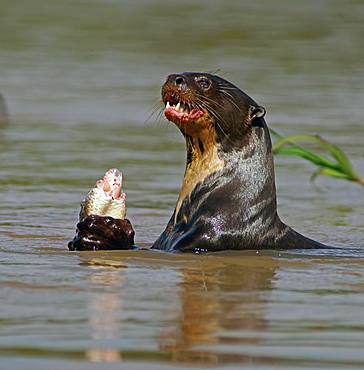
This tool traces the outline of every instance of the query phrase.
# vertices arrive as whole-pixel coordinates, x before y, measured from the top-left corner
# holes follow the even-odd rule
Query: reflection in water
[[[88,308],[89,314],[89,321],[92,331],[92,339],[96,342],[110,342],[119,337],[121,331],[121,327],[118,316],[122,309],[121,295],[123,279],[122,270],[113,267],[103,266],[104,267],[90,265],[91,268],[96,270],[95,274],[90,275],[90,281],[94,287],[90,293],[90,300]],[[121,360],[121,356],[120,351],[116,350],[107,344],[105,347],[97,347],[91,348],[86,351],[86,358],[93,362],[115,362]]]
[[[181,307],[181,313],[177,320],[174,332],[165,333],[160,337],[161,349],[172,352],[175,361],[197,362],[207,364],[250,361],[253,356],[229,355],[216,351],[217,346],[243,343],[256,344],[262,340],[256,334],[267,326],[264,317],[265,299],[271,288],[271,283],[278,265],[271,257],[251,257],[247,260],[243,259],[237,263],[228,259],[223,259],[210,257],[199,264],[193,264],[183,269],[183,281],[179,284]]]
[[[146,251],[135,252],[103,253],[82,263],[95,272],[87,275],[91,290],[88,306],[88,320],[92,334],[92,343],[86,342],[86,359],[96,362],[140,361],[176,363],[190,365],[262,364],[295,367],[304,357],[306,366],[313,368],[331,365],[334,360],[346,365],[355,359],[355,363],[362,364],[362,351],[343,347],[341,352],[329,353],[314,344],[319,343],[328,346],[342,340],[354,330],[359,347],[363,342],[361,321],[363,315],[354,307],[361,304],[362,298],[355,298],[356,291],[362,294],[362,286],[351,286],[361,275],[352,276],[353,265],[357,271],[361,271],[361,262],[355,265],[349,260],[340,262],[335,256],[333,260],[328,257],[316,258],[312,264],[308,259],[276,258],[274,253],[265,255],[233,254],[202,256],[187,255],[178,256]],[[343,295],[336,294],[335,299],[340,300],[344,317],[349,314],[349,321],[333,316],[331,311],[332,291],[329,284],[342,288]],[[314,327],[314,334],[307,336]],[[344,332],[338,334],[338,328]],[[280,319],[274,320],[276,314]]]
[[[235,257],[227,256],[173,256],[173,258],[154,252],[124,252],[120,253],[106,253],[89,259],[84,255],[82,264],[96,271],[87,278],[92,285],[90,300],[88,306],[88,318],[92,332],[92,344],[86,353],[87,359],[94,362],[114,362],[133,359],[155,360],[194,364],[245,363],[258,360],[263,363],[268,358],[242,352],[239,346],[250,345],[259,345],[268,326],[265,318],[266,304],[270,299],[273,280],[279,270],[286,263],[271,256],[259,256],[251,255]],[[140,341],[149,343],[150,352],[144,347],[129,349],[120,341],[134,339],[135,332],[130,333],[128,327],[137,319],[139,329],[137,333]],[[146,274],[150,277],[150,286],[140,285],[140,278]],[[122,319],[123,313],[127,313],[128,320]],[[121,328],[121,322],[125,322],[125,327]],[[156,306],[153,302],[160,302]]]

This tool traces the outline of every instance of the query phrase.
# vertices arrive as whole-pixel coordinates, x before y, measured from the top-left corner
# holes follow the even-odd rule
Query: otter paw
[[[77,233],[73,240],[68,243],[68,247],[70,251],[81,250],[121,250],[132,249],[134,245],[134,237],[135,233],[129,220],[125,219],[115,219],[109,216],[105,217],[95,215],[91,215],[86,218],[77,224]]]

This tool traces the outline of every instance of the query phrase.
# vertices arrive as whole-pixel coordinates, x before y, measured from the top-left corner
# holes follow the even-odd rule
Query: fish
[[[122,172],[115,168],[112,168],[107,171],[101,179],[97,180],[95,185],[87,194],[85,198],[81,203],[81,207],[79,215],[79,221],[82,221],[90,215],[109,216],[118,219],[125,219],[126,215],[126,195],[122,190],[122,181],[123,179]]]

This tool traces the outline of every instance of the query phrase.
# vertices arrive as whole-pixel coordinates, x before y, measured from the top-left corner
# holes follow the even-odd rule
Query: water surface
[[[160,87],[168,73],[189,70],[215,71],[237,84],[267,109],[267,124],[282,133],[319,133],[348,152],[359,172],[364,173],[363,146],[364,132],[363,3],[356,0],[342,1],[270,2],[209,1],[176,3],[157,1],[64,1],[56,3],[36,0],[20,5],[13,1],[1,0],[0,45],[0,93],[4,96],[11,121],[0,128],[0,369],[141,369],[206,367],[286,369],[306,368],[349,369],[364,367],[364,189],[348,182],[322,178],[314,185],[307,180],[314,167],[297,159],[276,157],[279,212],[284,220],[304,234],[339,248],[333,251],[241,252],[210,255],[173,255],[149,251],[127,252],[69,253],[65,243],[73,237],[79,202],[98,177],[113,166],[124,171],[129,216],[135,228],[137,244],[148,246],[158,237],[173,211],[184,170],[185,151],[181,135],[157,113],[148,118],[158,104]]]

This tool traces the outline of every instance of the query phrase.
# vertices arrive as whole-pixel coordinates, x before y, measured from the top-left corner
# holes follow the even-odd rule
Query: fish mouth
[[[96,182],[95,187],[103,190],[106,196],[110,197],[113,200],[120,200],[122,196],[122,173],[118,170],[114,168],[109,170],[108,170],[105,174],[103,178],[102,178]]]
[[[187,124],[198,120],[202,117],[205,116],[207,112],[203,110],[190,101],[175,93],[171,94],[165,94],[163,97],[163,102],[165,106],[164,113],[168,120],[173,122],[178,126]]]

